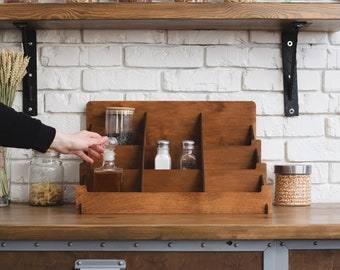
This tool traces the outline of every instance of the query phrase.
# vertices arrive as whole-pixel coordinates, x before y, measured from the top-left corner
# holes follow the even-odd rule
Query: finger
[[[85,161],[85,162],[89,163],[93,163],[95,161],[87,155],[82,151],[75,151],[74,154],[75,154]]]
[[[102,157],[101,153],[103,152],[99,152],[91,148],[88,149],[88,154],[96,158],[97,159],[101,159]]]

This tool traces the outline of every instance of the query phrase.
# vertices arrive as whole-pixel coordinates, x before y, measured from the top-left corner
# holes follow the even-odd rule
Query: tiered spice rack
[[[93,168],[101,165],[99,161],[89,167],[85,164],[80,165],[80,184],[76,189],[76,207],[79,212],[84,214],[99,213],[105,214],[114,213],[272,213],[272,187],[265,184],[266,174],[266,165],[261,162],[261,142],[255,138],[256,116],[256,110],[254,102],[201,102],[187,101],[183,102],[159,101],[133,102],[105,101],[92,101],[87,104],[86,115],[86,121],[88,129],[105,135],[105,107],[116,106],[135,107],[134,121],[135,129],[134,139],[135,145],[117,147],[116,165],[124,169],[124,182],[122,192],[88,192],[86,185],[90,186],[93,176]],[[196,156],[198,160],[198,169],[192,170],[179,170],[179,162],[181,151],[181,141],[188,139],[195,140]],[[166,139],[170,141],[171,145],[170,151],[173,165],[171,170],[154,170],[154,158],[156,154],[156,142],[160,139]]]

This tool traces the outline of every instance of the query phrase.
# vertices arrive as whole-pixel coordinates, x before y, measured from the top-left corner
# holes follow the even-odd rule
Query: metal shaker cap
[[[182,149],[186,149],[190,150],[194,149],[194,144],[196,143],[192,140],[185,140],[183,141],[182,142]]]
[[[157,143],[157,148],[166,149],[168,149],[170,144],[171,143],[167,140],[158,140]]]

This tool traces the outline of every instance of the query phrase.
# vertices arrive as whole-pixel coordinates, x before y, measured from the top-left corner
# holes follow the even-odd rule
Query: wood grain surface
[[[247,30],[251,29],[262,30],[281,30],[293,21],[307,21],[308,26],[303,30],[312,31],[338,31],[340,27],[340,4],[324,3],[219,3],[141,3],[134,4],[130,3],[123,3],[59,4],[17,4],[0,5],[0,28],[13,28],[13,22],[27,22],[37,29],[230,29]]]
[[[13,204],[9,207],[0,208],[0,240],[7,240],[141,240],[145,239],[156,240],[200,240],[204,239],[213,240],[237,239],[241,240],[282,239],[340,239],[340,204],[321,204],[302,207],[273,207],[272,215],[258,214],[147,214],[119,214],[103,215],[99,214],[87,215],[75,214],[75,205],[70,205],[58,207],[36,207],[25,205]]]

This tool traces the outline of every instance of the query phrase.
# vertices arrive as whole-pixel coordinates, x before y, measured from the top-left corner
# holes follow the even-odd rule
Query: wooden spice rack
[[[86,184],[92,183],[93,175],[93,168],[100,166],[100,161],[90,166],[84,163],[80,167],[80,184],[76,189],[76,207],[79,212],[85,214],[100,213],[104,214],[115,213],[254,213],[272,213],[272,187],[265,184],[266,174],[266,164],[261,163],[261,142],[255,138],[256,130],[256,110],[254,102],[243,102],[149,101],[142,102],[124,101],[92,101],[87,104],[86,113],[86,122],[88,129],[105,135],[105,113],[106,107],[114,106],[135,107],[134,122],[134,145],[117,146],[116,165],[124,169],[124,180],[122,192],[88,192]],[[154,158],[156,154],[156,142],[160,139],[166,139],[170,141],[170,152],[172,159],[172,170],[154,170]],[[195,141],[195,153],[198,160],[198,169],[192,170],[179,170],[179,161],[181,153],[181,142],[188,139]]]

